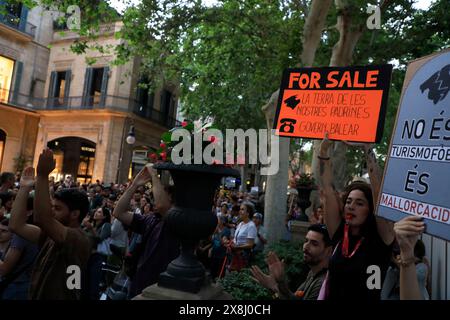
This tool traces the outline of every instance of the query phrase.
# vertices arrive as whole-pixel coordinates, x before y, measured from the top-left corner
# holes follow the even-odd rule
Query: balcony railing
[[[180,125],[180,122],[168,115],[157,110],[151,109],[143,113],[140,104],[137,100],[123,97],[107,95],[108,96],[93,96],[87,97],[77,96],[73,96],[62,98],[37,98],[21,94],[17,94],[13,91],[0,90],[0,103],[3,103],[33,110],[107,110],[133,113],[141,117],[155,122],[168,128],[172,128]]]
[[[3,14],[5,15],[0,14],[0,23],[2,23],[10,27],[18,30],[29,35],[34,38],[35,36],[36,30],[36,26],[32,24],[27,22],[23,23],[21,23],[20,19],[21,18],[11,14]]]

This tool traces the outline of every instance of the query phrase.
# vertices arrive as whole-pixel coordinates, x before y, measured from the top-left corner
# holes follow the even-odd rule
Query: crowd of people
[[[429,299],[428,287],[430,269],[426,259],[423,243],[418,239],[425,229],[423,218],[416,216],[409,216],[395,223],[383,219],[374,215],[375,201],[380,191],[382,175],[371,146],[367,144],[355,145],[364,148],[369,175],[370,183],[356,181],[348,185],[342,194],[337,192],[333,185],[333,172],[329,154],[331,143],[326,136],[321,144],[319,157],[319,178],[321,205],[316,207],[310,218],[318,222],[309,228],[303,248],[306,263],[310,266],[311,270],[305,282],[301,284],[298,291],[293,294],[287,290],[283,264],[273,252],[268,253],[267,259],[269,274],[265,274],[257,267],[252,268],[253,275],[260,284],[276,294],[286,298],[291,297],[312,300],[348,300],[413,299]],[[381,286],[368,285],[373,267],[380,271]],[[315,244],[309,239],[316,237]],[[291,207],[289,200],[287,205]]]
[[[165,218],[173,204],[174,187],[163,185],[156,170],[147,165],[128,184],[76,183],[70,175],[58,182],[48,177],[56,165],[52,152],[47,149],[41,153],[36,170],[28,166],[19,176],[6,172],[0,176],[0,299],[37,299],[98,300],[115,280],[105,270],[112,267],[122,270],[129,280],[126,295],[130,299],[140,294],[144,288],[156,283],[160,275],[179,254],[180,244],[165,224]],[[228,273],[250,267],[255,280],[280,299],[331,300],[349,299],[360,300],[399,299],[429,299],[429,264],[426,259],[423,245],[418,238],[424,230],[424,222],[418,217],[412,216],[395,223],[374,216],[374,200],[378,196],[381,175],[372,150],[366,145],[365,150],[371,183],[352,182],[341,195],[335,190],[332,183],[332,169],[328,153],[331,143],[325,138],[320,148],[319,163],[321,205],[314,205],[309,218],[311,223],[303,245],[304,262],[311,268],[308,276],[295,292],[290,292],[283,264],[274,252],[267,252],[268,275],[251,263],[255,254],[263,252],[268,239],[264,223],[264,194],[256,191],[240,192],[221,188],[216,194],[211,212],[217,216],[217,227],[211,237],[200,242],[196,253],[214,281]],[[376,265],[381,269],[383,288],[367,288],[368,267]],[[287,206],[286,231],[299,214],[295,201],[289,198]],[[70,266],[78,266],[81,275],[80,284],[68,285],[68,271]],[[291,182],[288,191],[296,188]]]

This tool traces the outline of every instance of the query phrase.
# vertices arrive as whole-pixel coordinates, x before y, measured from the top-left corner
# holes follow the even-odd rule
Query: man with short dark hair
[[[172,205],[172,196],[173,190],[170,188],[165,188],[158,177],[156,170],[151,167],[146,166],[138,173],[131,184],[119,200],[113,214],[120,221],[134,232],[142,235],[142,243],[132,252],[137,256],[138,261],[135,273],[131,278],[131,282],[129,296],[133,297],[141,293],[143,289],[157,282],[160,274],[165,271],[169,263],[179,255],[179,240],[174,237],[169,230],[165,222],[167,214]],[[129,211],[130,202],[139,187],[151,181],[155,200],[155,214],[146,216]]]
[[[0,208],[3,207],[4,207],[4,213],[3,213],[7,218],[10,213],[13,205],[15,195],[12,191],[9,191],[5,192],[1,192],[0,195]]]
[[[311,269],[305,281],[299,287],[295,293],[291,292],[288,287],[287,281],[285,277],[284,262],[280,260],[274,252],[269,252],[266,260],[268,265],[270,274],[266,275],[256,266],[252,266],[251,271],[256,281],[266,288],[272,291],[278,297],[285,299],[317,300],[321,287],[326,275],[329,260],[332,253],[332,243],[330,239],[325,225],[320,224],[316,224],[309,227],[303,247],[304,260]]]
[[[14,173],[10,172],[3,172],[0,176],[0,193],[5,192],[7,192],[13,188],[15,180],[15,176]]]
[[[48,175],[55,169],[55,161],[51,150],[47,149],[40,154],[37,169],[36,187],[34,199],[34,221],[38,226],[27,224],[26,201],[15,201],[12,213],[10,227],[13,232],[28,240],[39,244],[41,248],[36,260],[31,282],[30,299],[59,300],[77,300],[81,298],[81,277],[85,272],[91,249],[91,244],[89,238],[80,228],[81,222],[88,212],[89,204],[87,196],[77,189],[66,189],[56,192],[52,203],[50,196]],[[29,167],[24,170],[21,180],[18,198],[25,200],[31,190],[34,183],[34,168]]]

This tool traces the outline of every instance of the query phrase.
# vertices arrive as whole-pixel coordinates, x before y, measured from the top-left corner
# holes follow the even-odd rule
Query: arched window
[[[3,159],[4,150],[6,139],[6,133],[2,130],[0,128],[0,171],[1,171]]]

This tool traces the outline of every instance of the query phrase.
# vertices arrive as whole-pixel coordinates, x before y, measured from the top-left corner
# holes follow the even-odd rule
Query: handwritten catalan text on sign
[[[450,94],[450,49],[439,54],[415,61],[408,68],[405,80],[405,84],[394,130],[384,176],[377,214],[390,220],[397,221],[408,215],[416,215],[424,218],[426,225],[426,233],[445,239],[450,241]]]
[[[280,93],[279,102],[274,126],[279,136],[298,137],[320,139],[328,132],[330,139],[369,142],[375,142],[381,138],[391,71],[391,65],[381,66],[337,68],[315,68],[289,69],[284,72]]]

